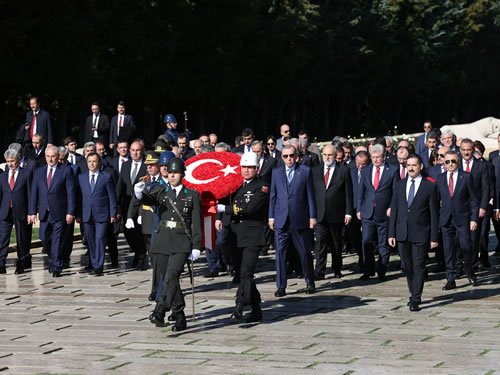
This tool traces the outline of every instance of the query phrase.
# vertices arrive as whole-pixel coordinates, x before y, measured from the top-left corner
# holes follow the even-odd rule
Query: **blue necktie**
[[[291,184],[293,177],[293,170],[291,167],[288,171],[287,180],[288,178],[288,183]]]
[[[408,199],[408,208],[410,207],[414,198],[415,192],[415,181],[413,178],[411,181],[411,185],[409,190]]]
[[[95,186],[95,174],[92,174],[91,177],[90,185],[91,191],[91,193],[93,193]]]

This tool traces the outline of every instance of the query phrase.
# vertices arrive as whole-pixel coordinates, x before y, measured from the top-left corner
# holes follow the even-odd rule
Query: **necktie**
[[[50,188],[51,183],[53,175],[53,168],[49,168],[49,173],[47,179],[47,187]]]
[[[123,127],[123,118],[120,114],[119,117],[119,119],[117,133],[118,137],[120,134],[120,128]]]
[[[70,155],[70,162],[71,164],[75,164],[74,157],[71,153]]]
[[[324,176],[324,182],[326,188],[328,185],[329,178],[330,174],[330,168],[332,167],[327,167],[327,170]]]
[[[12,170],[11,175],[9,182],[10,190],[12,191],[14,189],[15,181],[15,171],[13,171]]]
[[[30,137],[32,140],[34,133],[35,135],[36,118],[36,114],[34,111],[33,115],[30,131]]]
[[[95,186],[95,174],[92,174],[91,177],[90,185],[91,193],[93,193]]]
[[[374,185],[374,190],[377,190],[379,186],[380,178],[380,167],[376,167],[376,171],[375,173],[373,187]]]
[[[94,129],[95,128],[98,121],[98,115],[95,115],[93,125]]]
[[[154,175],[151,180],[153,183],[156,182],[156,178]]]
[[[449,183],[449,191],[450,197],[453,197],[454,188],[453,185],[454,184],[453,177],[453,172],[450,172]]]
[[[359,185],[361,178],[361,170],[358,170],[358,174],[357,181],[358,185]]]
[[[290,168],[288,171],[287,179],[289,184],[290,184],[293,178],[293,169]]]
[[[468,161],[466,161],[466,172],[469,173],[470,173],[471,169],[470,168],[470,160]]]
[[[132,170],[131,179],[132,184],[135,180],[137,176],[138,170],[138,163],[134,163],[133,172]]]
[[[405,167],[402,167],[401,170],[401,178],[402,180],[405,179],[406,175],[405,170],[406,172]]]
[[[409,190],[408,199],[407,204],[408,202],[408,207],[410,207],[414,198],[415,192],[415,181],[413,178],[411,181],[411,185]]]

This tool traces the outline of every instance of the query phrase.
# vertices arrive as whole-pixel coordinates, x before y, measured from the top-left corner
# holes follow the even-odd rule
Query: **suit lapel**
[[[460,190],[462,187],[463,183],[463,179],[464,177],[462,173],[458,172],[457,175],[457,179],[453,195],[453,197],[457,195],[457,194]]]
[[[329,190],[333,185],[337,183],[338,177],[340,172],[338,172],[339,168],[338,164],[337,166],[336,164],[331,177],[329,182],[328,180],[328,184],[325,190]],[[324,171],[323,168],[322,171]],[[324,179],[324,174],[323,177]]]

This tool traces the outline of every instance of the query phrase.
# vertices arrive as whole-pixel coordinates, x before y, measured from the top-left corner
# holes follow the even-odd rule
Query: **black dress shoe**
[[[451,290],[456,288],[456,283],[453,279],[452,281],[448,281],[442,289],[443,290]]]
[[[176,321],[176,315],[175,313],[171,313],[168,317],[167,319],[169,322],[173,322]]]
[[[473,286],[477,286],[478,285],[476,276],[474,275],[468,275],[467,278],[468,282]]]
[[[314,280],[316,281],[325,280],[325,275],[323,274],[315,274],[314,276]]]
[[[421,308],[420,308],[418,303],[414,302],[411,302],[409,306],[409,311],[413,312],[417,312],[421,310]]]
[[[386,277],[385,274],[383,274],[379,273],[378,276],[378,280],[382,282],[386,281]]]
[[[184,330],[188,327],[187,326],[185,315],[183,311],[176,313],[176,320],[174,326],[172,327],[172,331],[175,332],[179,332]]]
[[[243,319],[243,305],[241,304],[237,304],[232,314],[231,315],[230,319],[232,323],[240,323]]]
[[[0,274],[4,274],[8,273],[6,271],[6,267],[4,266],[0,266]]]
[[[459,279],[463,277],[464,275],[464,270],[462,269],[458,269],[456,272],[456,276],[455,274],[456,279]]]
[[[65,269],[70,268],[70,261],[68,260],[64,260],[63,263],[63,268]]]
[[[23,274],[25,271],[23,267],[19,266],[17,266],[15,272],[15,274]]]
[[[165,305],[157,304],[151,315],[149,317],[150,322],[153,324],[159,325],[163,325],[166,311]]]
[[[215,271],[214,272],[210,272],[204,275],[203,277],[206,278],[211,278],[218,277],[219,275],[219,273]]]
[[[103,276],[103,269],[101,268],[97,268],[93,270],[93,274],[96,276]]]
[[[90,264],[86,266],[85,265],[84,270],[86,272],[92,272],[93,270],[93,266]]]
[[[304,288],[298,290],[297,292],[299,293],[312,294],[316,292],[315,286],[311,285]]]
[[[155,301],[156,299],[156,292],[151,292],[148,297],[148,300],[151,301]]]
[[[262,321],[263,316],[262,315],[262,311],[260,307],[260,305],[255,305],[253,306],[250,314],[246,320],[246,323],[253,323]]]
[[[369,274],[365,273],[358,279],[363,280],[369,280],[370,276]]]
[[[343,276],[341,272],[342,271],[335,271],[334,274],[334,276],[332,277],[337,278],[342,278]]]
[[[278,288],[275,293],[274,292],[275,297],[284,297],[286,294],[286,292],[284,288]]]
[[[52,277],[57,278],[61,277],[62,275],[60,271],[56,271],[52,273]]]

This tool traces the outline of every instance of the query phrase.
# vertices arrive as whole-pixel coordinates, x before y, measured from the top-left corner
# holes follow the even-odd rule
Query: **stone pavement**
[[[201,277],[206,270],[202,259],[196,266],[196,321],[188,320],[188,330],[174,334],[169,327],[154,327],[147,318],[154,305],[146,299],[149,293],[151,270],[141,272],[126,268],[131,256],[121,240],[120,269],[107,269],[103,277],[90,276],[82,271],[81,262],[84,250],[80,242],[76,242],[72,260],[72,268],[65,271],[63,278],[53,279],[47,271],[47,257],[34,250],[33,271],[19,276],[13,274],[14,253],[9,255],[7,275],[0,275],[0,371],[15,374],[99,374],[103,373],[182,374],[386,374],[492,374],[500,372],[500,319],[499,258],[491,257],[493,268],[478,275],[482,285],[474,288],[461,279],[456,290],[445,292],[440,289],[444,285],[443,274],[431,274],[424,288],[422,311],[413,313],[407,309],[408,292],[405,281],[398,269],[397,256],[393,256],[388,281],[381,284],[374,280],[363,282],[352,271],[356,260],[354,256],[345,256],[346,269],[344,278],[340,280],[327,275],[327,280],[317,283],[318,293],[306,296],[295,292],[304,286],[303,280],[291,279],[285,298],[274,298],[274,256],[261,257],[256,281],[263,297],[264,321],[260,324],[231,325],[229,321],[236,289],[227,275],[209,279]],[[191,289],[187,276],[182,283],[186,293],[187,314],[191,314]]]

